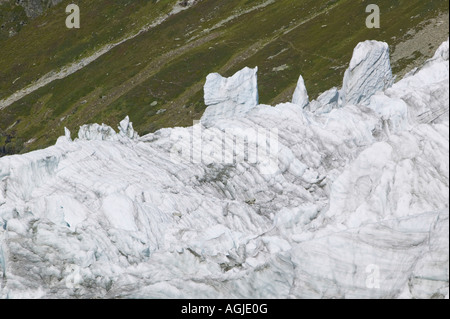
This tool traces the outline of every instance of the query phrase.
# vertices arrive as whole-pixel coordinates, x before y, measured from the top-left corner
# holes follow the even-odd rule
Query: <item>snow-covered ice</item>
[[[330,89],[303,109],[307,95],[304,81],[299,100],[274,106],[259,105],[255,69],[245,69],[227,80],[217,74],[209,75],[205,85],[205,103],[208,107],[201,122],[187,128],[168,128],[139,138],[128,117],[121,122],[117,132],[109,126],[93,124],[81,127],[77,139],[67,130],[54,146],[31,153],[0,158],[0,298],[95,297],[110,298],[449,298],[449,124],[448,107],[449,81],[448,40],[424,66],[393,85],[386,44],[368,40],[356,48],[341,89]],[[276,139],[259,139],[266,132],[277,132]],[[239,138],[248,148],[237,148]],[[267,162],[277,165],[268,170]],[[225,132],[233,132],[231,140]]]

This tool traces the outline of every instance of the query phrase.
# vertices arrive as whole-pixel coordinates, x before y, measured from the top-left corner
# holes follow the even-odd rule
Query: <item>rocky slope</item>
[[[24,8],[27,16],[30,18],[34,18],[40,15],[47,9],[58,4],[59,3],[63,1],[64,0],[17,0],[16,3]]]

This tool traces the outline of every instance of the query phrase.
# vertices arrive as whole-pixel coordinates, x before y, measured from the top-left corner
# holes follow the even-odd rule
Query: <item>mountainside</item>
[[[192,125],[192,121],[200,119],[206,107],[203,98],[204,78],[213,71],[228,77],[246,66],[253,68],[258,66],[259,101],[270,105],[290,101],[298,80],[298,74],[302,74],[312,100],[331,86],[339,86],[354,48],[359,42],[370,39],[388,42],[391,50],[393,74],[403,75],[432,56],[437,47],[448,37],[448,0],[428,1],[417,0],[377,1],[381,11],[381,29],[368,29],[365,24],[367,16],[366,6],[374,1],[328,0],[200,0],[196,1],[148,0],[82,0],[76,1],[81,11],[81,28],[74,30],[65,28],[65,6],[73,1],[21,1],[1,0],[0,6],[0,155],[22,153],[52,145],[65,127],[73,131],[83,124],[97,122],[113,126],[128,114],[137,132],[143,135],[167,127]]]
[[[297,76],[292,102],[270,106],[259,103],[265,92],[257,83],[260,68],[244,68],[227,79],[219,74],[210,74],[203,80],[204,100],[208,107],[200,122],[188,127],[167,128],[142,136],[135,131],[129,117],[122,120],[117,130],[105,124],[87,124],[79,128],[77,138],[68,128],[52,147],[21,155],[0,158],[0,297],[7,298],[410,298],[449,298],[449,41],[442,43],[431,59],[395,83],[389,57],[389,46],[384,42],[369,40],[357,44],[339,85],[323,92],[316,99],[309,89],[308,76]]]
[[[4,40],[9,37],[17,35],[20,30],[33,19],[41,15],[49,8],[58,4],[64,0],[0,0],[0,41]]]

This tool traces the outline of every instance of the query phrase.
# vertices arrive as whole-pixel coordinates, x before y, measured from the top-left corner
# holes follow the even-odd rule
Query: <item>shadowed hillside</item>
[[[34,18],[28,18],[24,8],[9,1],[0,1],[0,20],[8,31],[0,32],[0,104],[18,92],[64,70],[77,69],[26,94],[12,103],[5,103],[0,109],[0,154],[20,153],[51,145],[67,126],[75,135],[80,125],[93,122],[115,125],[127,114],[141,135],[165,127],[192,125],[192,121],[200,118],[205,108],[203,101],[203,86],[206,75],[216,71],[227,77],[245,66],[259,66],[258,76],[260,103],[272,104],[290,100],[299,75],[303,75],[309,93],[312,99],[331,85],[339,86],[355,46],[358,42],[369,39],[385,41],[390,45],[395,73],[401,75],[415,66],[415,62],[431,57],[438,45],[448,37],[448,1],[398,0],[394,1],[306,0],[246,0],[158,1],[130,0],[106,1],[76,0],[81,10],[81,29],[71,31],[65,27],[65,6],[73,1],[63,1]],[[365,26],[367,5],[376,2],[381,10],[381,29],[369,29]],[[9,28],[13,28],[15,35],[9,36]],[[417,50],[416,42],[421,42],[421,49]]]

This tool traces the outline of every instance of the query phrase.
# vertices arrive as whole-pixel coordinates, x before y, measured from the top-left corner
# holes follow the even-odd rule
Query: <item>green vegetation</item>
[[[392,47],[404,39],[407,31],[442,12],[448,12],[449,2],[444,0],[428,1],[416,0],[376,1],[382,10],[382,29],[366,29],[366,6],[374,1],[330,0],[278,0],[260,9],[250,10],[266,0],[202,0],[194,7],[169,18],[159,25],[118,46],[81,70],[61,80],[54,81],[0,111],[0,149],[9,154],[28,151],[50,145],[64,132],[63,128],[68,127],[75,135],[80,125],[95,122],[108,124],[114,128],[128,114],[137,131],[142,135],[164,127],[192,125],[192,121],[200,118],[204,110],[203,97],[203,84],[207,73],[218,72],[227,77],[245,66],[259,66],[258,78],[261,103],[272,104],[287,101],[291,98],[298,76],[302,74],[312,98],[332,86],[341,86],[342,77],[357,43],[369,39],[387,41]],[[169,12],[176,1],[108,0],[79,0],[82,20],[80,30],[69,30],[64,27],[66,1],[55,7],[22,28],[16,36],[6,39],[0,38],[0,99],[5,98],[51,71],[90,55],[106,44],[115,42]],[[400,61],[398,71],[411,61]],[[282,65],[288,66],[276,71]]]

